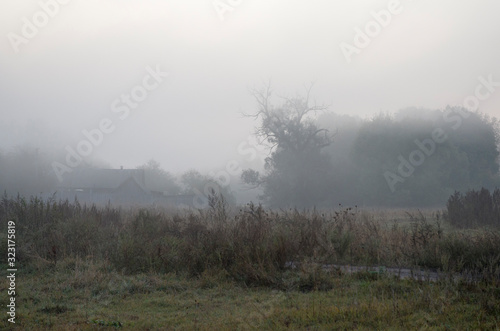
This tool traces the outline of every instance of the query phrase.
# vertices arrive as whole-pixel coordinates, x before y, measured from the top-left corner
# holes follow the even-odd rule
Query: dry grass
[[[6,252],[6,224],[10,219],[16,223],[18,282],[18,321],[26,329],[93,329],[107,327],[137,329],[155,329],[173,327],[184,329],[328,329],[335,328],[386,329],[417,328],[454,329],[458,328],[497,329],[500,312],[500,236],[497,229],[457,230],[447,224],[438,212],[374,213],[348,208],[331,211],[273,211],[251,204],[237,211],[231,211],[220,197],[213,196],[210,209],[203,211],[180,211],[176,213],[147,209],[127,210],[81,206],[75,203],[4,198],[0,203],[1,245]],[[451,276],[458,272],[471,276],[466,281],[458,282],[452,280],[436,282],[404,281],[377,274],[364,273],[348,275],[322,268],[324,264],[375,265],[437,269]],[[1,255],[0,264],[5,269],[5,254]],[[5,281],[1,285],[0,292],[6,292]],[[0,327],[10,326],[2,319]]]
[[[251,204],[237,211],[229,210],[221,197],[213,196],[211,202],[211,208],[205,211],[184,211],[176,214],[144,209],[126,211],[109,207],[100,209],[62,202],[45,202],[35,199],[4,199],[0,205],[0,216],[3,228],[1,232],[6,232],[6,219],[17,223],[17,258],[26,269],[46,264],[55,266],[66,259],[91,259],[105,262],[111,269],[127,274],[150,272],[161,273],[174,272],[196,277],[206,272],[223,272],[231,279],[249,285],[283,287],[282,276],[290,262],[298,263],[380,265],[391,267],[428,268],[451,273],[469,273],[479,280],[497,283],[500,276],[500,231],[491,229],[459,230],[447,225],[439,212],[396,214],[405,219],[346,208],[331,212],[290,210],[276,212]],[[5,249],[6,239],[3,235],[1,244]],[[0,262],[5,262],[6,256],[2,255]]]

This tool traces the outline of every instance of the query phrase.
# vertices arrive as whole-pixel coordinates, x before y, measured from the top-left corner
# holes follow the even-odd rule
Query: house
[[[68,200],[72,201],[76,198],[81,203],[103,205],[109,203],[119,205],[136,205],[185,206],[189,207],[193,205],[193,195],[169,195],[163,192],[152,191],[150,188],[155,186],[147,183],[153,183],[152,179],[148,177],[148,171],[143,169],[105,169],[85,168],[83,169],[75,169],[70,173],[66,174],[62,182],[58,183],[56,195],[58,199]]]

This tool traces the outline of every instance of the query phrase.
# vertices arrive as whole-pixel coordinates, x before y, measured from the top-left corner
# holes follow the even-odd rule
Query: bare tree
[[[265,166],[266,174],[262,175],[254,170],[248,169],[243,172],[241,178],[246,184],[254,186],[263,186],[264,190],[263,199],[271,205],[310,205],[318,201],[318,195],[323,195],[325,188],[323,184],[330,171],[329,157],[320,151],[333,142],[333,137],[327,129],[319,128],[314,121],[314,116],[317,112],[326,110],[327,106],[312,104],[310,98],[312,85],[306,89],[306,97],[299,96],[283,98],[283,102],[277,106],[271,103],[272,92],[269,84],[265,88],[253,91],[253,95],[257,103],[257,112],[249,116],[260,122],[255,133],[262,143],[268,145],[270,149],[270,155],[266,160]]]
[[[321,111],[325,111],[328,107],[324,105],[310,104],[310,96],[313,83],[306,90],[306,98],[298,96],[291,98],[284,98],[283,104],[277,107],[272,105],[270,102],[272,95],[270,84],[259,90],[254,90],[252,94],[257,102],[258,108],[257,112],[249,116],[261,121],[260,126],[256,130],[256,135],[261,138],[263,142],[267,142],[272,150],[277,147],[294,151],[299,152],[307,148],[322,148],[330,145],[333,141],[333,135],[330,135],[327,129],[318,128],[309,116]]]

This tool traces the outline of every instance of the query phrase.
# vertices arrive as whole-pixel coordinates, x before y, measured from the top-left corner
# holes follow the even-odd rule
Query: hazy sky
[[[94,147],[90,157],[106,160],[112,166],[134,167],[154,157],[167,169],[176,172],[189,168],[212,169],[225,166],[230,160],[242,158],[236,148],[250,134],[255,123],[240,114],[255,111],[255,104],[248,90],[271,80],[273,88],[281,95],[293,95],[314,80],[313,96],[320,103],[328,104],[332,112],[366,116],[382,111],[393,112],[409,106],[440,108],[450,105],[461,105],[466,97],[474,94],[480,76],[500,82],[500,2],[493,0],[476,1],[426,0],[377,1],[291,0],[142,0],[36,0],[1,0],[0,6],[0,149],[29,141],[34,145],[52,144],[63,151],[66,145],[75,148],[84,137],[81,131],[95,129],[103,119],[110,119],[114,131],[103,135],[102,143]],[[352,54],[349,63],[339,46],[343,43],[355,46],[356,31],[377,27],[373,13],[388,13],[393,12],[390,17],[379,15],[383,25],[379,31],[370,30],[369,45]],[[500,86],[480,103],[480,110],[494,116],[500,116]],[[147,96],[125,115],[120,97],[134,91],[142,98],[142,92],[147,91]],[[158,85],[152,76],[145,79],[151,90],[140,90],[146,75],[157,67],[170,74]],[[41,2],[52,15],[44,14]],[[41,25],[34,30],[28,26],[34,23]]]

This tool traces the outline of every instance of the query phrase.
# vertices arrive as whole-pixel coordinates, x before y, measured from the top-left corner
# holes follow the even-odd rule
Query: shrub
[[[372,215],[345,208],[329,213],[292,210],[275,212],[266,210],[260,205],[249,204],[236,213],[226,209],[223,199],[213,200],[212,206],[207,211],[186,211],[175,214],[144,209],[132,209],[126,212],[109,206],[102,208],[83,206],[76,202],[3,197],[0,201],[0,235],[4,238],[7,231],[7,221],[12,220],[16,223],[16,257],[27,270],[41,268],[57,268],[75,260],[92,260],[124,273],[133,274],[146,272],[179,273],[202,278],[208,275],[221,275],[246,284],[282,287],[291,279],[290,272],[299,274],[301,288],[329,288],[321,267],[330,264],[351,264],[433,268],[451,272],[465,272],[483,280],[496,281],[500,278],[500,233],[492,230],[444,231],[439,222],[434,223],[421,213],[416,216],[409,214],[410,224],[387,226],[387,222],[376,220]],[[6,240],[2,239],[0,245],[6,250]],[[6,255],[2,255],[0,262],[6,264]]]
[[[500,226],[500,189],[495,189],[492,195],[489,191],[483,187],[480,191],[471,190],[465,193],[465,195],[457,191],[449,198],[447,203],[448,217],[449,222],[456,227],[465,228],[474,228],[480,226]]]

